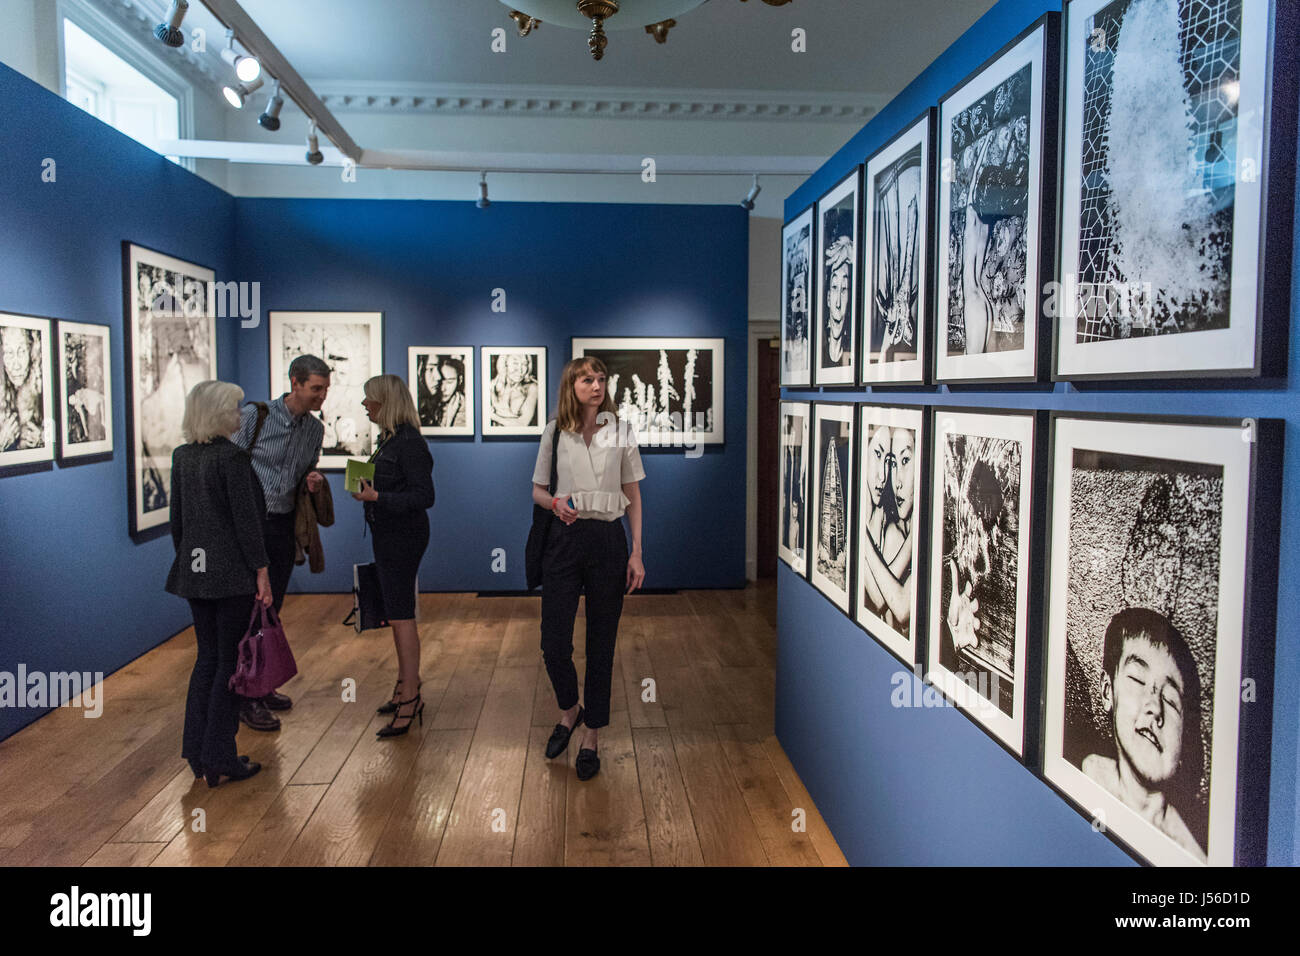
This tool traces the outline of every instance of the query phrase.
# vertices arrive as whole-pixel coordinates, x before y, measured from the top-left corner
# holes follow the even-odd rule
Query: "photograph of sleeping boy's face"
[[[1141,636],[1125,638],[1114,677],[1106,675],[1103,680],[1103,702],[1112,715],[1115,741],[1120,759],[1131,767],[1152,789],[1160,789],[1176,775],[1182,755],[1184,700],[1186,682],[1169,650]]]

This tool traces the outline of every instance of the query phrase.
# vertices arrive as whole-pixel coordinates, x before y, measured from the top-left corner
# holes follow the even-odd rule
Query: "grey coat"
[[[172,459],[170,509],[171,534],[177,551],[164,589],[183,598],[214,599],[256,593],[256,570],[268,565],[263,533],[264,499],[248,453],[223,437],[207,443],[189,443],[175,448]]]

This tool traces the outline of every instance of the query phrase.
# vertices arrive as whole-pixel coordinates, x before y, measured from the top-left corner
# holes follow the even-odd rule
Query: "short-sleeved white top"
[[[613,521],[622,517],[630,500],[622,492],[622,484],[641,481],[645,475],[633,429],[620,427],[611,420],[596,432],[588,447],[581,434],[561,431],[558,444],[557,483],[555,496],[570,499],[580,518]],[[553,418],[547,425],[541,439],[533,477],[534,484],[550,485],[551,447],[556,422]]]

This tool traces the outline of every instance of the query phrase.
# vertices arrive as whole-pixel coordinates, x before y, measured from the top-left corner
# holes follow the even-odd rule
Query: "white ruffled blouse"
[[[612,521],[622,517],[630,500],[622,492],[622,484],[644,480],[645,474],[633,430],[622,428],[623,443],[620,447],[620,428],[612,420],[596,432],[589,447],[580,434],[561,431],[558,444],[557,483],[555,497],[570,498],[579,518]],[[541,439],[533,477],[534,484],[550,485],[551,445],[556,423],[553,418],[547,425]]]

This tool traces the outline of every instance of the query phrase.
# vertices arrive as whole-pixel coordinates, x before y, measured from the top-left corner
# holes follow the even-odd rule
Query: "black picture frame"
[[[813,408],[813,432],[810,437],[811,455],[809,474],[809,488],[810,514],[807,549],[808,559],[808,581],[817,592],[850,620],[854,620],[853,598],[856,586],[855,577],[854,531],[856,518],[857,457],[856,442],[857,413],[855,404],[851,402],[815,401],[810,403]],[[816,568],[819,529],[822,517],[822,510],[819,499],[822,489],[820,473],[824,465],[818,443],[819,425],[822,419],[822,408],[840,409],[838,421],[846,422],[849,427],[849,445],[847,457],[847,478],[843,474],[844,468],[838,466],[840,483],[845,490],[844,542],[845,562],[845,600],[842,604],[819,583]]]
[[[863,223],[863,164],[858,164],[819,197],[814,206],[814,259],[819,278],[815,283],[816,304],[813,314],[811,352],[812,385],[819,388],[844,389],[854,390],[859,388],[857,364],[859,358],[862,306],[861,300],[862,286],[861,276],[863,257],[862,241]],[[850,341],[845,352],[849,357],[848,373],[842,379],[819,371],[825,307],[828,290],[822,274],[824,266],[825,251],[822,247],[825,239],[822,203],[831,202],[834,196],[851,186],[855,208],[853,214],[854,244],[852,263],[854,273],[847,285],[850,302],[845,324],[849,331]]]
[[[818,220],[816,203],[811,203],[788,221],[783,224],[780,242],[778,275],[781,283],[781,295],[779,341],[779,388],[811,388],[813,379],[813,342],[815,331],[815,308],[820,287],[818,281],[820,269],[816,268],[817,230]],[[787,285],[788,260],[787,249],[791,230],[803,227],[798,225],[806,216],[809,225],[807,330],[807,349],[806,362],[802,376],[795,375],[787,366],[787,338],[789,299]]]
[[[113,433],[114,406],[112,372],[112,326],[106,323],[81,322],[59,319],[56,324],[53,360],[55,364],[55,415],[58,431],[58,459],[61,466],[85,464],[111,460],[115,452],[115,437]],[[104,421],[106,428],[106,438],[99,443],[108,447],[86,452],[70,452],[70,448],[77,444],[67,440],[64,434],[68,427],[68,417],[65,407],[68,397],[67,392],[66,371],[61,360],[63,353],[65,332],[72,331],[79,327],[103,328],[104,352]]]
[[[778,482],[778,559],[787,565],[792,572],[806,579],[808,575],[810,530],[810,482],[812,471],[810,462],[812,449],[813,411],[812,402],[781,399],[778,405],[778,448],[781,452],[781,476]],[[805,428],[802,444],[803,472],[800,489],[802,493],[803,511],[803,527],[799,543],[803,552],[802,568],[797,564],[793,551],[782,544],[783,536],[782,526],[788,518],[785,496],[784,433],[784,423],[787,416],[801,410],[804,414]]]
[[[13,327],[44,334],[45,343],[42,348],[41,369],[43,391],[42,406],[42,448],[29,452],[17,449],[0,453],[0,478],[50,470],[62,452],[59,436],[61,431],[60,406],[57,327],[60,320],[54,317],[16,312],[0,312],[0,317],[8,317],[17,321],[8,324]],[[8,372],[0,367],[0,388],[9,389]],[[29,351],[28,360],[28,375],[32,371],[34,364]]]

